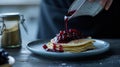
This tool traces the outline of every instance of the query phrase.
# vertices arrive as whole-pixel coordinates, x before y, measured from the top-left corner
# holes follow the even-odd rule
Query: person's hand
[[[104,10],[108,10],[111,5],[113,1],[114,0],[100,0],[100,4],[106,9]],[[94,2],[96,0],[89,0],[90,2]]]

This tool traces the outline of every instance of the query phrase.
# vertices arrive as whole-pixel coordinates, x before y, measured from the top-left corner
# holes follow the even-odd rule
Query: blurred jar
[[[21,40],[20,25],[20,23],[24,21],[23,15],[21,15],[18,13],[2,13],[4,14],[0,14],[0,25],[1,31],[0,29],[1,33],[1,47],[6,48],[12,48],[21,47],[21,42],[22,44]]]

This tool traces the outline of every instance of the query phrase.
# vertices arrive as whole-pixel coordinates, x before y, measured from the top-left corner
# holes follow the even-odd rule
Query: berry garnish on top
[[[64,30],[59,32],[60,33],[56,35],[58,36],[56,36],[54,41],[56,42],[54,43],[68,43],[70,41],[83,38],[83,37],[82,33],[75,29],[70,29],[67,31]]]

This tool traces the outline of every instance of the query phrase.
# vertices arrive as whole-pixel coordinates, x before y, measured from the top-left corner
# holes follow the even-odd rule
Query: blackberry
[[[9,56],[8,52],[3,49],[0,48],[0,65],[7,63],[8,63],[9,58],[7,57]]]

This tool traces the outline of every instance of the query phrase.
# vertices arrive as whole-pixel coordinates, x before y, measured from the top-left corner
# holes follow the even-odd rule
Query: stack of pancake
[[[52,41],[46,44],[47,48],[53,50],[59,51],[70,52],[82,52],[90,49],[94,49],[95,47],[93,44],[94,40],[90,39],[76,39],[78,40],[73,40],[67,43],[55,43]]]
[[[51,40],[51,41],[44,45],[43,46],[44,49],[48,51],[57,52],[82,52],[90,49],[94,49],[95,47],[93,43],[94,43],[94,40],[90,38],[86,37],[83,36],[82,33],[75,29],[70,29],[67,31],[60,31],[60,33],[52,39]]]

